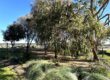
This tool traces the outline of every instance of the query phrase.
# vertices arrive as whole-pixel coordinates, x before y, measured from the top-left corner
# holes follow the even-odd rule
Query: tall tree
[[[7,30],[3,32],[3,36],[5,41],[10,41],[13,49],[14,46],[15,44],[15,41],[19,41],[20,39],[24,39],[25,35],[25,31],[23,27],[19,24],[13,23],[15,24],[13,24],[9,26],[8,26]]]
[[[30,52],[30,46],[36,35],[34,28],[34,23],[32,19],[32,15],[30,14],[23,17],[20,17],[17,21],[18,24],[21,24],[25,31],[25,37],[27,45],[26,47],[26,51],[24,55],[24,58],[29,59],[30,57],[29,50]]]
[[[67,4],[66,2],[68,1],[62,1],[58,0],[54,1],[48,0],[45,1],[41,0],[37,0],[33,6],[32,11],[32,12],[34,16],[34,18],[36,22],[37,26],[36,25],[37,34],[41,41],[42,42],[45,44],[46,43],[51,43],[52,45],[52,42],[54,46],[55,58],[57,58],[58,50],[59,48],[58,47],[60,42],[61,36],[60,38],[61,31],[64,32],[59,28],[64,25],[62,25],[60,20],[62,19],[63,21],[62,16],[65,15],[66,13],[65,11],[65,14],[62,13],[66,10],[66,7],[64,7],[70,3]]]
[[[78,6],[77,9],[77,13],[81,14],[85,17],[84,22],[85,24],[87,20],[90,15],[88,14],[91,14],[91,17],[94,17],[90,19],[94,20],[92,19],[94,18],[97,23],[97,21],[101,21],[103,18],[103,21],[105,17],[105,19],[103,27],[107,25],[109,25],[109,14],[104,12],[106,9],[109,2],[109,0],[76,0],[76,3],[73,4],[76,4]],[[96,35],[97,35],[95,31],[93,29],[94,34],[93,32],[94,36],[93,40],[94,44],[96,44],[98,44],[96,43],[100,41],[98,40]],[[98,60],[97,54],[96,56],[97,50],[95,49],[97,46],[98,45],[94,45],[93,49],[92,50],[95,58]]]
[[[51,38],[51,33],[52,27],[50,25],[50,19],[49,21],[50,16],[48,15],[50,11],[50,6],[51,8],[50,1],[48,0],[49,1],[36,0],[34,5],[33,6],[32,11],[34,18],[33,16],[34,19],[32,20],[35,20],[36,24],[36,28],[35,28],[37,33],[37,37],[38,37],[42,45],[43,44],[44,44],[45,56],[47,53],[47,47],[49,44],[49,42]]]

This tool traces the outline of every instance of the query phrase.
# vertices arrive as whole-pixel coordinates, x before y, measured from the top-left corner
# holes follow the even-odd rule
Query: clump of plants
[[[52,63],[47,61],[48,62],[42,61],[37,61],[31,64],[30,65],[27,69],[27,79],[30,80],[109,80],[108,75],[107,76],[108,72],[107,69],[102,66],[93,67],[86,69],[87,68],[75,67],[70,67],[60,66],[56,66],[56,65]]]
[[[1,68],[0,71],[0,80],[13,80],[17,79],[16,73],[11,69],[7,67],[5,68]]]
[[[54,79],[61,80],[78,80],[76,75],[73,73],[71,73],[71,68],[61,66],[57,66],[54,64],[50,62],[37,61],[37,62],[30,65],[27,69],[28,70],[27,75],[27,79],[30,80],[56,80]]]
[[[88,68],[74,67],[72,69],[72,73],[76,73],[78,78],[78,80],[110,80],[109,77],[109,75],[108,75],[110,72],[106,67],[100,65],[94,64],[96,65],[92,66],[87,69]]]
[[[41,61],[43,60],[39,61],[35,61],[37,62],[32,61],[34,62],[30,65],[29,66],[27,69],[28,70],[27,74],[27,78],[30,80],[40,80],[40,79],[49,69],[54,68],[54,65],[49,63],[45,61]]]
[[[78,80],[78,79],[75,73],[71,73],[71,69],[66,67],[60,67],[58,68],[49,70],[44,77],[43,80]]]

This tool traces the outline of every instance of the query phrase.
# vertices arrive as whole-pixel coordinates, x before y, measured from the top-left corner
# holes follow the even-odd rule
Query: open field
[[[0,48],[7,48],[7,45],[9,49],[11,46],[11,44],[10,43],[6,44],[8,43],[0,43]],[[17,43],[16,42],[15,47],[26,47],[26,43]],[[33,44],[32,42],[31,47],[39,48],[43,48],[43,46],[35,44],[34,42]]]

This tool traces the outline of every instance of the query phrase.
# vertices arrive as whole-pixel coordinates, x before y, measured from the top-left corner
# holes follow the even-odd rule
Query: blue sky
[[[20,16],[23,16],[29,13],[31,9],[31,6],[30,5],[33,0],[0,0],[0,43],[1,43],[3,38],[2,37],[2,32],[1,31],[6,29],[8,25],[12,24],[13,22],[17,20]],[[110,13],[110,3],[105,11],[105,13]]]
[[[33,0],[0,0],[0,44],[2,41],[2,32],[1,31],[6,29],[8,25],[12,24],[13,22],[17,20],[20,16],[23,16],[29,13],[31,9],[31,6],[30,5]]]

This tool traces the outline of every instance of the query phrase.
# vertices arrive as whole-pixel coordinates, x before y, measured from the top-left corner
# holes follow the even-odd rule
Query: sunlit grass
[[[0,71],[0,79],[5,80],[15,80],[16,78],[16,74],[11,68],[5,67],[6,68],[1,68]]]
[[[108,53],[110,53],[110,49],[109,49],[105,51]]]

